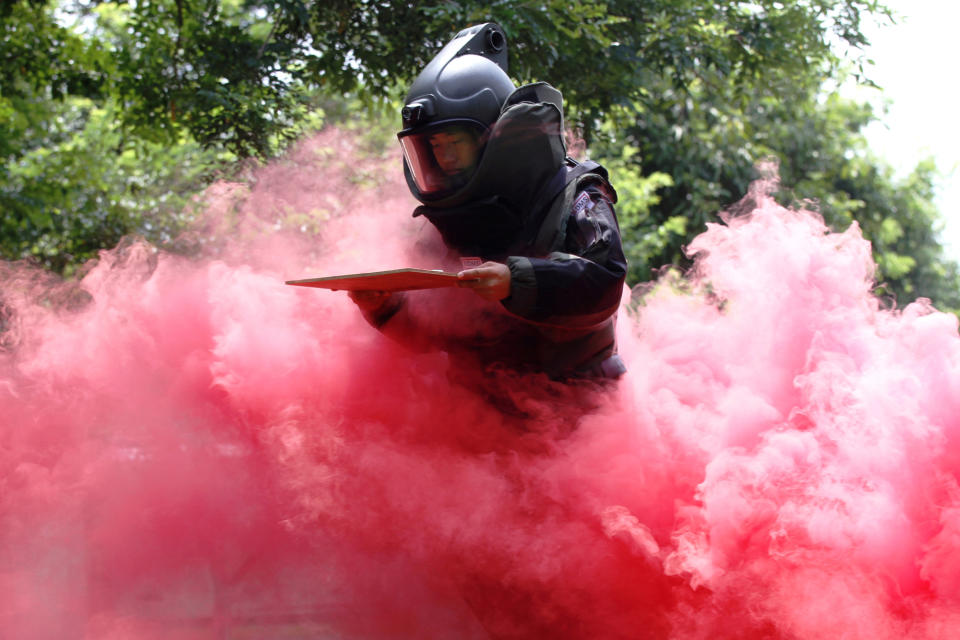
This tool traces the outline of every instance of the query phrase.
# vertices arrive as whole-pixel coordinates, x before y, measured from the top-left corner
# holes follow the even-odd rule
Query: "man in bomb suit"
[[[461,30],[423,70],[409,90],[402,112],[403,129],[397,134],[403,148],[405,177],[413,196],[422,203],[412,215],[425,217],[439,232],[447,252],[472,265],[458,273],[459,285],[476,292],[485,328],[481,336],[451,335],[440,326],[425,327],[415,308],[420,294],[354,293],[350,295],[372,325],[401,341],[427,343],[451,352],[472,352],[482,365],[502,365],[521,372],[540,371],[554,378],[617,378],[626,370],[616,351],[614,324],[627,269],[613,205],[617,197],[604,168],[593,162],[578,163],[566,156],[561,93],[547,83],[535,83],[516,88],[507,75],[506,37],[499,25],[488,23]]]

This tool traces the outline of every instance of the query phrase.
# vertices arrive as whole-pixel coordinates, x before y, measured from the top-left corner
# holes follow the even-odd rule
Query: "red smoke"
[[[249,185],[218,184],[208,192],[204,259],[182,259],[133,242],[106,253],[78,285],[57,283],[22,267],[3,266],[0,362],[0,636],[12,638],[772,638],[955,638],[960,632],[960,343],[956,319],[918,301],[899,311],[885,310],[871,294],[874,266],[858,228],[829,233],[817,214],[784,210],[756,186],[754,211],[712,226],[692,244],[697,266],[688,277],[664,276],[620,314],[621,349],[630,371],[614,391],[498,372],[483,376],[438,353],[409,353],[368,327],[343,293],[285,287],[284,279],[411,264],[430,267],[430,257],[411,252],[421,234],[395,155],[362,161],[344,134],[327,130],[281,162],[256,172]]]

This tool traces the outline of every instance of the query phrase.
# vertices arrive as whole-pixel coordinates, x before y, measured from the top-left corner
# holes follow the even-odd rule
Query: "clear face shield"
[[[477,122],[465,120],[437,122],[425,128],[398,133],[398,137],[402,147],[407,166],[417,187],[423,195],[435,195],[456,190],[467,182],[476,170],[483,148],[485,128]]]

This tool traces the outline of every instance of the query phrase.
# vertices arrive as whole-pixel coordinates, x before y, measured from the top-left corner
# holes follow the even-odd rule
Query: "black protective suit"
[[[397,134],[404,152],[404,169],[410,191],[422,204],[413,215],[426,217],[443,238],[425,253],[448,270],[460,271],[459,257],[474,257],[507,264],[511,275],[510,296],[496,304],[462,290],[418,292],[394,296],[387,306],[367,315],[369,322],[401,341],[427,348],[440,348],[457,357],[472,359],[481,367],[502,365],[518,371],[542,371],[553,377],[617,377],[625,371],[615,348],[614,322],[627,270],[613,205],[617,197],[604,169],[594,163],[578,164],[566,156],[561,92],[543,82],[516,88],[507,75],[506,38],[501,28],[492,22],[462,30],[423,70],[411,87],[402,111],[403,129]],[[454,126],[475,132],[483,151],[469,173],[451,178],[434,156],[431,137]]]
[[[414,215],[426,217],[439,231],[446,249],[435,250],[447,268],[460,269],[454,260],[463,255],[507,263],[511,273],[511,295],[499,304],[475,300],[467,291],[419,292],[396,296],[392,304],[367,318],[372,324],[403,342],[444,349],[455,354],[471,354],[481,365],[500,364],[521,371],[542,371],[553,377],[617,377],[625,371],[615,348],[614,321],[621,297],[627,267],[613,205],[617,198],[603,168],[593,163],[579,165],[566,157],[561,127],[562,117],[556,104],[560,93],[544,84],[521,87],[508,99],[492,133],[474,181],[483,187],[473,189],[470,201],[419,206]],[[456,318],[457,311],[468,314],[469,318]],[[435,303],[437,298],[447,298],[448,303]],[[427,307],[418,314],[417,305]],[[443,312],[436,306],[450,306]]]
[[[614,324],[627,269],[614,212],[605,189],[597,183],[579,190],[574,206],[569,209],[560,248],[553,252],[520,251],[504,258],[511,272],[511,295],[499,304],[482,301],[464,290],[396,294],[393,304],[367,317],[371,324],[401,342],[426,348],[434,347],[463,355],[469,353],[482,364],[498,363],[519,371],[542,371],[554,377],[619,377],[625,370],[616,352]],[[456,270],[457,252],[437,257]],[[434,304],[423,304],[432,295]],[[417,305],[425,305],[418,315]],[[461,319],[468,312],[470,320]],[[469,332],[482,325],[482,330]]]

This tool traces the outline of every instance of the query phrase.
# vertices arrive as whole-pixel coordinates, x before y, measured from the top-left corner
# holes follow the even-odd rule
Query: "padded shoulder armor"
[[[591,186],[597,186],[611,202],[615,203],[617,199],[616,191],[609,182],[607,170],[597,163],[590,161],[578,163],[568,158],[567,163],[555,179],[554,190],[544,198],[549,204],[538,230],[533,245],[534,255],[543,256],[558,250],[563,246],[567,220],[578,193]]]

